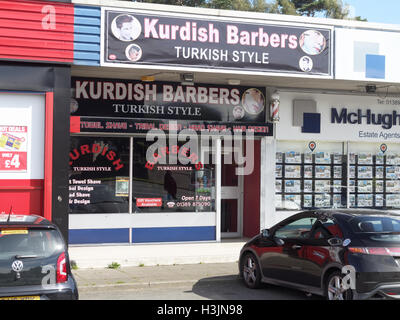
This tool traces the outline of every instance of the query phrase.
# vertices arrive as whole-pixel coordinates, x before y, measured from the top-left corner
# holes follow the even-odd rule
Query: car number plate
[[[14,297],[0,297],[0,300],[40,300],[40,296],[16,296]]]

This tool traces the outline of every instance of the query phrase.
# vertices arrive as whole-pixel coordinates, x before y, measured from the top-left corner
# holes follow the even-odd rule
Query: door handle
[[[294,245],[293,244],[292,249],[297,250],[302,248],[302,246],[300,245]]]

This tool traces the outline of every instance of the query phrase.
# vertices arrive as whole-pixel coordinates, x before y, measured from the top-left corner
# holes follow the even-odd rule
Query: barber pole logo
[[[271,104],[271,117],[272,121],[279,121],[279,101],[273,100]]]
[[[387,145],[385,144],[381,144],[380,149],[382,153],[385,153],[387,150]]]

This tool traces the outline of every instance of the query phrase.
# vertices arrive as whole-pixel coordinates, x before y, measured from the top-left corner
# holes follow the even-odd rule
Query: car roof
[[[51,222],[43,217],[37,215],[19,214],[6,214],[2,213],[4,214],[0,214],[0,227],[11,226],[9,225],[28,226],[37,226],[35,227],[41,226],[46,227],[44,226],[50,227],[54,226]]]

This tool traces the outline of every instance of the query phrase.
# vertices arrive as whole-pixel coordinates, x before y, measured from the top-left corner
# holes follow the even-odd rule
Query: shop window
[[[349,155],[349,206],[353,208],[361,208],[394,209],[400,208],[400,150],[398,145],[392,144],[351,144]]]
[[[129,138],[89,137],[71,137],[70,162],[69,185],[69,213],[129,213]]]
[[[366,143],[314,143],[315,150],[311,152],[310,142],[297,142],[281,141],[277,143],[276,164],[276,210],[297,210],[315,208],[338,208],[342,207],[359,208],[392,209],[400,209],[400,146],[396,144]]]
[[[313,142],[313,147],[308,143],[287,143],[280,143],[276,157],[276,208],[279,210],[297,210],[315,208],[346,207],[346,184],[347,180],[346,159],[342,152],[342,143],[336,143],[326,144]],[[318,144],[318,149],[314,150]]]
[[[210,212],[215,211],[215,172],[213,163],[205,163],[201,161],[199,151],[190,149],[185,146],[185,142],[179,142],[175,145],[158,148],[155,155],[146,156],[150,147],[154,142],[148,141],[144,138],[133,138],[133,171],[132,190],[133,210],[137,213],[168,212]],[[179,156],[183,157],[184,161],[180,161]]]

